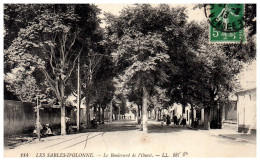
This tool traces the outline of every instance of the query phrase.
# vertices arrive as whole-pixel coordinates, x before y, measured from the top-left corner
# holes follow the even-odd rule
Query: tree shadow
[[[140,125],[139,125],[133,121],[114,121],[113,123],[109,124],[104,124],[100,125],[96,128],[91,128],[82,130],[81,133],[88,132],[109,132],[126,131],[138,130],[140,129]]]
[[[108,129],[109,130],[105,132],[114,132],[123,131],[127,131],[140,130],[140,129],[139,125],[123,125],[119,126],[114,126]]]
[[[170,133],[181,132],[185,130],[192,130],[188,128],[186,126],[182,126],[170,125],[169,126],[165,125],[161,126],[162,125],[158,125],[150,124],[152,125],[148,125],[148,133]]]

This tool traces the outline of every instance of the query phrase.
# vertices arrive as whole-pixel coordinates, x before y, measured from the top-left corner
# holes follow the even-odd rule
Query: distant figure
[[[166,123],[168,127],[171,122],[170,119],[170,116],[168,114],[166,117]]]
[[[163,121],[166,122],[166,117],[167,116],[163,115]]]
[[[138,124],[141,124],[141,117],[138,117]]]
[[[50,128],[49,124],[46,124],[46,128],[45,135],[49,136],[52,135],[53,135],[52,129]]]
[[[173,118],[174,125],[177,125],[178,123],[178,119],[176,115],[174,115]]]
[[[115,118],[115,115],[113,113],[112,115],[112,119],[114,122]]]
[[[70,122],[70,118],[66,117],[65,118],[66,123],[69,122]]]
[[[66,128],[66,133],[69,134],[71,132],[70,127],[70,118],[66,117],[65,116]]]
[[[94,116],[93,119],[91,122],[91,124],[93,128],[97,128],[97,123]]]
[[[182,118],[181,124],[182,126],[186,126],[186,119],[184,118]]]
[[[194,128],[197,129],[198,125],[198,118],[195,118],[194,123]]]
[[[164,123],[164,121],[161,121],[161,127],[163,127]]]
[[[181,115],[178,120],[178,125],[181,125],[182,124],[183,116]]]

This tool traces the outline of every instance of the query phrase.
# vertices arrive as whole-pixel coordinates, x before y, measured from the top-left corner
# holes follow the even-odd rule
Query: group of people
[[[182,116],[182,115],[178,118],[175,114],[173,117],[173,124],[175,125],[186,126],[186,120],[185,116]],[[162,126],[165,121],[167,126],[168,126],[171,124],[171,120],[170,115],[164,115],[163,118],[162,124],[161,124]],[[191,125],[193,129],[194,127],[196,130],[197,126],[198,128],[199,122],[198,118],[195,118]]]
[[[50,136],[54,135],[53,130],[53,128],[49,125],[51,124],[47,124],[43,125],[40,123],[39,122],[40,137],[43,137]],[[69,124],[70,119],[69,118],[67,119],[66,117],[66,132],[68,133],[72,132],[70,130],[70,122]],[[93,128],[97,128],[98,125],[96,120],[95,118],[95,116],[91,122],[92,129]],[[33,129],[33,134],[37,136],[38,132],[37,133],[38,127],[37,129],[37,125],[36,123],[34,130]]]
[[[42,125],[40,122],[39,127],[40,132],[39,132],[41,137],[49,136],[53,135],[53,131],[49,124],[47,124],[43,126]],[[37,135],[37,125],[36,125],[34,130],[33,133],[33,134]]]
[[[181,116],[178,118],[175,114],[173,117],[173,121],[174,125],[180,125],[185,126],[186,125],[186,121],[185,117]],[[163,117],[164,123],[165,121],[167,126],[171,124],[171,120],[170,115],[164,115]]]
[[[180,116],[178,119],[176,115],[174,115],[173,118],[174,125],[180,125],[185,126],[186,124],[186,118],[184,116]]]

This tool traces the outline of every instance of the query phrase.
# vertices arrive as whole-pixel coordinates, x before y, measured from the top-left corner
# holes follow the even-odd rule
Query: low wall
[[[10,135],[15,135],[27,133],[31,133],[33,131],[36,121],[36,112],[34,111],[33,104],[29,103],[25,103],[18,101],[4,100],[4,134],[5,136]],[[60,124],[60,109],[58,108],[45,108],[40,110],[40,120],[41,124],[49,124],[55,126],[59,126]],[[70,109],[65,109],[67,110],[67,114],[65,115],[70,118],[72,123],[74,123],[76,117],[74,111]]]

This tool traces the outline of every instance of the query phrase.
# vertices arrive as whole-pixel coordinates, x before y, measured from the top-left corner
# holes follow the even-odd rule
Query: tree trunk
[[[79,133],[80,127],[80,104],[81,102],[80,97],[81,99],[80,94],[81,94],[80,87],[80,56],[78,59],[78,68],[77,79],[78,77],[77,84],[77,122],[76,120],[77,124],[77,130]]]
[[[104,117],[104,112],[105,108],[103,106],[102,111],[102,123],[103,125],[105,120]]]
[[[193,105],[194,104],[190,103],[191,107],[191,127],[194,127],[194,110]]]
[[[86,123],[87,127],[90,127],[90,111],[89,100],[86,100],[86,115],[85,120],[86,118]]]
[[[206,129],[210,129],[210,107],[206,107],[204,110],[204,128]]]
[[[146,133],[147,131],[147,110],[148,94],[147,89],[145,85],[143,83],[143,89],[142,104],[142,131]]]
[[[137,107],[135,115],[135,120],[137,124],[138,122],[138,109]]]
[[[99,119],[99,123],[101,123],[101,106],[99,105],[98,109]]]
[[[119,105],[119,109],[118,118],[119,121],[121,119],[120,114],[121,116],[120,111],[121,113],[120,107]]]
[[[66,135],[66,118],[65,111],[66,113],[65,109],[65,105],[61,104],[61,135]]]
[[[61,83],[60,87],[61,97],[60,103],[61,107],[61,135],[66,135],[66,113],[64,101],[64,85],[62,80]]]
[[[80,122],[81,120],[81,123],[85,124],[87,127],[88,122],[87,118],[88,120],[87,116],[88,118],[87,114],[88,115],[89,101],[87,97],[89,96],[85,93],[84,95],[85,97],[85,103],[86,107],[84,108],[83,108],[82,112],[82,116]]]

